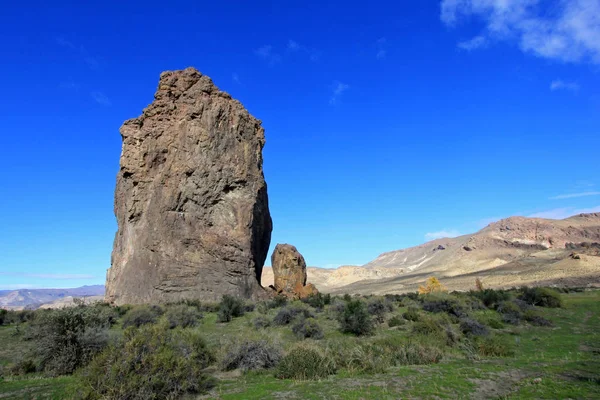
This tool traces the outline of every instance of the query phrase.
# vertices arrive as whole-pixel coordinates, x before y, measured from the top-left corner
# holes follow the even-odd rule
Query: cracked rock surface
[[[225,293],[250,299],[266,296],[259,280],[270,243],[272,224],[268,206],[267,188],[263,173],[262,149],[265,143],[264,132],[260,121],[249,114],[242,104],[217,88],[209,77],[192,68],[163,72],[153,101],[139,117],[126,121],[120,129],[123,142],[115,195],[115,210],[118,226],[106,282],[106,300],[116,304],[161,303],[184,299],[219,300]]]

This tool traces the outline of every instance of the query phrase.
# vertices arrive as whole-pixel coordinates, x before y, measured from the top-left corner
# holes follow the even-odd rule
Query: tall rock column
[[[270,243],[272,224],[268,206],[267,188],[263,173],[262,149],[265,143],[264,132],[260,121],[249,114],[242,104],[217,88],[209,78],[191,67],[184,70],[163,72],[153,101],[139,117],[126,121],[120,129],[123,142],[115,195],[115,210],[118,226],[106,282],[106,300],[115,304],[177,301],[183,299],[219,300],[224,293],[253,299],[265,295],[259,281]]]

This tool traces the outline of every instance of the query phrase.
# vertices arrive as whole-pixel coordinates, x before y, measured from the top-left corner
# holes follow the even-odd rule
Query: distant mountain
[[[30,289],[8,290],[0,290],[0,308],[11,309],[34,309],[46,304],[64,300],[68,298],[87,297],[96,296],[104,296],[104,285],[91,285],[76,288],[66,289]]]
[[[491,224],[476,233],[453,238],[438,239],[415,247],[383,253],[374,260],[360,267],[342,267],[334,269],[307,268],[308,279],[322,291],[336,293],[372,293],[377,294],[413,291],[429,276],[435,275],[452,289],[463,290],[473,288],[475,279],[480,278],[489,287],[506,287],[522,285],[556,285],[575,286],[600,285],[600,213],[578,215],[561,220],[519,217],[510,217]]]

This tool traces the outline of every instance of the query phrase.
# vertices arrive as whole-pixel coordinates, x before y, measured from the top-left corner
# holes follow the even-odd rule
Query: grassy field
[[[494,357],[471,354],[459,346],[444,348],[444,358],[438,363],[422,365],[389,366],[380,371],[367,372],[340,367],[336,374],[319,380],[300,381],[276,378],[272,370],[251,371],[244,373],[239,370],[224,372],[215,364],[206,370],[216,378],[214,387],[206,395],[187,395],[186,399],[374,399],[425,398],[523,399],[528,398],[563,399],[600,399],[600,291],[561,294],[564,302],[564,308],[538,308],[537,312],[554,323],[552,327],[540,327],[527,324],[513,325],[505,324],[493,333],[509,342],[515,355],[503,357]],[[326,336],[321,340],[299,340],[292,332],[289,325],[255,329],[254,320],[261,314],[257,311],[250,312],[227,323],[218,323],[216,313],[205,313],[200,326],[190,329],[199,330],[219,361],[234,344],[250,339],[266,341],[287,351],[301,341],[324,348],[351,347],[361,342],[400,337],[409,340],[413,333],[413,322],[405,321],[401,326],[390,328],[384,323],[378,325],[374,336],[367,338],[356,338],[340,332],[338,323],[327,309],[315,316]],[[78,375],[49,378],[38,373],[0,378],[0,399],[61,399],[76,398]],[[15,326],[2,326],[0,330],[0,364],[5,366],[16,361],[27,352],[31,342],[22,340],[22,335],[14,335]],[[402,315],[408,308],[399,306],[386,316]],[[473,315],[483,318],[492,311],[477,311]],[[265,316],[271,320],[279,309],[271,309]],[[122,330],[117,324],[112,329],[117,335]]]

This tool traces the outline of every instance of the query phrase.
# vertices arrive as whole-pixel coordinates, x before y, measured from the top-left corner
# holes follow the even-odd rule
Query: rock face
[[[306,283],[307,279],[306,264],[304,258],[297,250],[294,246],[287,244],[278,244],[274,250],[271,261],[274,277],[274,287],[277,292],[290,297],[298,297],[303,298],[318,293],[314,285]]]
[[[115,196],[115,209],[118,225],[106,287],[106,300],[117,304],[134,303],[167,302],[190,298],[205,300],[219,300],[224,293],[253,299],[265,295],[260,283],[262,268],[269,248],[272,226],[268,205],[267,189],[262,168],[262,149],[265,143],[264,132],[260,121],[250,115],[240,103],[214,85],[210,78],[191,68],[180,71],[162,72],[154,100],[139,117],[126,121],[120,129],[123,142]]]

